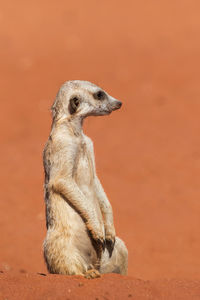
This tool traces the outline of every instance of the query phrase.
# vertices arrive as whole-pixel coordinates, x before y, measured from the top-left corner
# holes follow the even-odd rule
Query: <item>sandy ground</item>
[[[88,280],[78,276],[71,277],[67,276],[57,275],[33,274],[30,273],[21,275],[13,273],[9,274],[0,274],[0,299],[14,299],[44,300],[64,300],[62,299],[71,300],[69,299],[78,300],[86,299],[103,300],[129,299],[142,300],[154,300],[152,299],[163,300],[173,299],[180,300],[198,300],[200,296],[200,281],[188,280],[152,280],[154,281],[135,279],[114,274],[114,275],[107,274],[96,280]]]
[[[176,292],[182,290],[182,296],[173,299],[183,299],[184,291],[195,289],[194,299],[200,299],[199,283],[200,277],[200,240],[199,236],[200,194],[199,176],[200,158],[200,123],[199,119],[200,111],[200,6],[199,1],[192,0],[108,1],[30,1],[0,1],[0,96],[0,128],[1,132],[0,165],[1,198],[0,203],[0,261],[2,298],[13,299],[12,289],[16,298],[22,299],[21,288],[17,294],[18,286],[26,285],[26,293],[37,290],[37,299],[52,299],[52,284],[55,288],[55,293],[61,298],[61,289],[84,290],[85,296],[92,297],[96,286],[103,291],[109,289],[109,299],[123,299],[116,288],[121,287],[125,297],[141,292],[141,297],[156,297],[157,285],[160,294],[165,285]],[[58,89],[62,82],[70,79],[82,79],[91,81],[101,86],[115,97],[123,101],[123,108],[108,117],[88,118],[85,123],[85,131],[94,141],[96,157],[97,171],[113,207],[117,233],[125,242],[129,250],[129,278],[123,278],[109,274],[98,281],[84,283],[84,287],[77,287],[78,279],[65,278],[57,276],[40,276],[36,273],[46,273],[42,252],[42,244],[45,234],[45,222],[44,213],[42,151],[50,129],[50,108]],[[38,283],[38,288],[34,286],[33,282]]]

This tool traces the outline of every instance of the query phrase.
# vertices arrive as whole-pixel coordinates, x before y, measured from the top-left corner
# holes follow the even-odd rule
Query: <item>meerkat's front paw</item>
[[[91,238],[92,243],[94,248],[96,252],[98,257],[101,257],[102,252],[105,250],[106,243],[105,242],[105,235],[104,226],[102,226],[101,230],[94,229],[94,226],[92,229],[91,226],[87,226],[88,232]]]
[[[115,240],[115,235],[116,237],[114,226],[110,226],[105,228],[105,245],[109,253],[110,258],[112,256],[113,248],[114,250]]]
[[[101,275],[99,271],[95,269],[91,269],[87,271],[84,275],[84,277],[88,279],[92,279],[101,277]]]
[[[92,237],[92,243],[95,250],[97,254],[97,258],[98,256],[100,259],[102,252],[104,252],[106,244],[106,242],[104,238],[105,237],[95,235],[94,233],[91,233]]]

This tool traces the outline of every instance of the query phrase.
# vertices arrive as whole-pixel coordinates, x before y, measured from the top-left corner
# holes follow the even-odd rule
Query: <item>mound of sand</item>
[[[0,273],[0,299],[9,299],[16,300],[23,299],[36,300],[34,299],[57,300],[72,300],[93,299],[98,300],[102,299],[106,300],[127,299],[148,300],[152,299],[165,300],[195,300],[200,299],[200,281],[172,280],[146,281],[118,275],[110,274],[105,275],[98,279],[90,280],[85,279],[79,276],[74,276],[72,277],[60,275],[48,275],[43,273],[35,274],[23,273],[25,274],[7,273]]]

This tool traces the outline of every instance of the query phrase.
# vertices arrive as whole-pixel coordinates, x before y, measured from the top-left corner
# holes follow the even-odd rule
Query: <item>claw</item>
[[[113,256],[112,255],[113,249],[114,249],[115,241],[116,240],[106,239],[106,247],[109,253],[109,257]]]
[[[104,239],[92,239],[92,243],[95,250],[96,250],[97,256],[98,257],[100,258],[102,254],[102,252],[104,252],[106,245],[106,243]]]
[[[97,243],[99,247],[102,251],[105,251],[106,245],[106,241],[102,239],[98,239],[97,242]]]
[[[102,252],[104,252],[106,247],[106,243],[105,238],[104,240],[101,236],[101,238],[97,238],[90,229],[89,231],[88,229],[88,233],[89,235],[94,248],[96,250],[97,256],[97,257],[101,258]]]

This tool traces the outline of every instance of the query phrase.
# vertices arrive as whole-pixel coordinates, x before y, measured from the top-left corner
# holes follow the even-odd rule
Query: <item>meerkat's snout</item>
[[[116,110],[121,108],[122,104],[122,102],[117,100],[113,110]]]
[[[113,111],[121,108],[122,104],[122,102],[113,98],[111,98],[111,104],[110,102],[111,106],[111,110]]]

